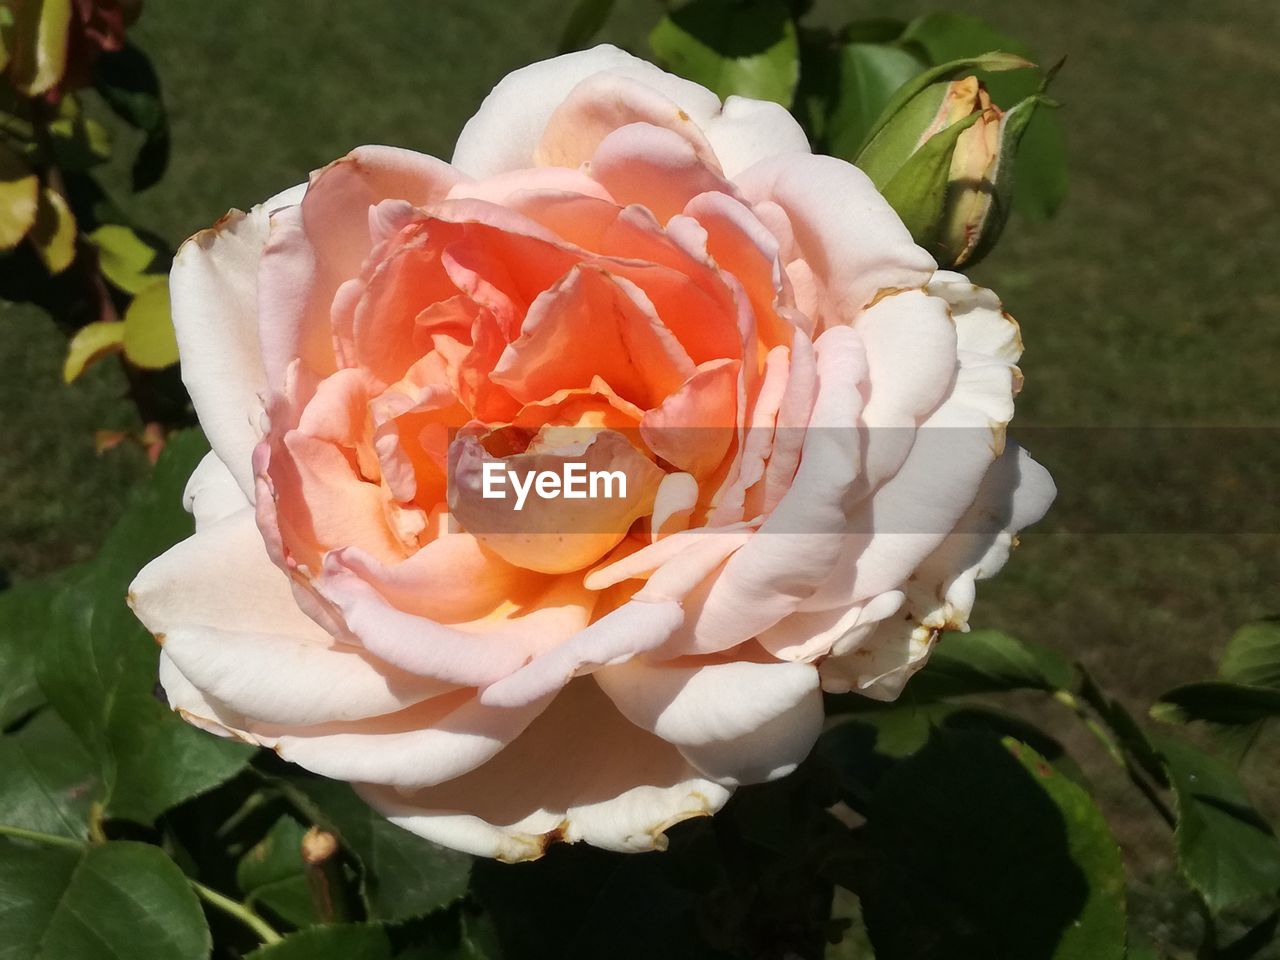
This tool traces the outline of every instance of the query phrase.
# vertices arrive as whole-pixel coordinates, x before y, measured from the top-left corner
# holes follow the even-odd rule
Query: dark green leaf
[[[656,57],[670,70],[709,88],[722,98],[734,95],[775,101],[790,107],[799,77],[799,55],[796,28],[786,4],[778,0],[694,0],[665,16],[650,34],[649,42]]]
[[[616,0],[578,0],[569,17],[560,38],[558,49],[561,53],[571,52],[585,47],[604,25],[616,5]]]
[[[63,960],[101,960],[108,957],[135,960],[201,960],[209,955],[211,940],[200,905],[182,873],[156,846],[122,841],[77,850],[0,840],[0,960],[31,960],[36,957]]]
[[[1040,220],[1052,216],[1066,195],[1067,181],[1065,144],[1060,124],[1050,111],[1037,111],[1020,145],[1015,172],[1014,207],[1024,214]],[[959,58],[976,56],[986,51],[1000,50],[1035,59],[1026,45],[994,29],[977,17],[949,12],[936,12],[921,17],[909,24],[902,36],[902,43],[917,47],[932,63],[942,63]],[[1043,71],[982,76],[998,106],[1006,108],[1037,92],[1043,76]]]
[[[1256,897],[1274,896],[1280,889],[1280,844],[1271,828],[1254,809],[1237,776],[1229,767],[1190,744],[1167,737],[1156,742],[1177,799],[1178,822],[1176,836],[1179,864],[1188,881],[1215,912]]]
[[[256,748],[240,742],[216,737],[183,721],[164,704],[150,696],[121,696],[112,712],[109,730],[112,750],[116,758],[116,779],[107,809],[110,815],[149,825],[163,812],[235,776],[252,758]]]
[[[925,69],[925,64],[911,53],[896,46],[858,42],[845,44],[839,51],[837,66],[838,76],[836,93],[825,127],[828,148],[833,155],[852,160],[877,119],[899,88]]]
[[[46,698],[100,762],[108,814],[148,823],[166,809],[228,779],[247,762],[253,751],[244,744],[216,739],[191,728],[154,698],[158,648],[125,604],[126,588],[142,565],[191,532],[191,520],[181,507],[181,493],[191,472],[208,447],[200,433],[186,431],[172,436],[151,477],[108,537],[98,558],[57,597],[53,632],[42,641],[35,671]]]
[[[1051,649],[997,631],[978,630],[967,633],[947,633],[936,646],[926,667],[909,682],[908,691],[918,701],[977,694],[996,693],[1022,689],[1050,692],[1073,687],[1075,682],[1074,670],[1069,662]]]
[[[937,734],[924,749],[886,774],[875,794],[866,826],[870,860],[859,891],[868,928],[877,956],[892,960],[953,960],[958,957],[1053,958],[1057,960],[1122,960],[1125,948],[1124,876],[1119,849],[1088,795],[1025,745],[979,734]]]
[[[168,120],[161,95],[158,77],[148,58],[135,46],[127,43],[122,50],[104,53],[95,66],[95,87],[118,116],[145,134],[145,139],[132,168],[133,188],[139,191],[156,183],[163,174],[168,162],[170,141]]]
[[[1280,716],[1280,689],[1220,682],[1205,682],[1183,685],[1165,693],[1151,709],[1151,714],[1154,718],[1170,722],[1183,722],[1198,720],[1227,725],[1249,725]]]
[[[369,924],[326,925],[287,936],[282,942],[262,947],[249,954],[246,960],[392,960],[395,956],[391,939],[381,926]]]
[[[81,840],[87,838],[87,822],[90,806],[100,796],[101,786],[96,765],[77,738],[53,712],[45,710],[15,733],[0,736],[0,808],[0,824]]]
[[[306,927],[318,922],[306,875],[306,869],[301,850],[306,828],[290,817],[284,816],[276,821],[264,837],[241,858],[236,870],[237,884],[249,904],[262,904],[296,927]]]
[[[347,784],[323,779],[294,777],[285,785],[289,795],[317,823],[335,833],[363,867],[363,892],[371,916],[386,920],[399,920],[422,915],[452,904],[465,894],[471,867],[471,857],[438,846],[396,826],[361,800]]]
[[[56,580],[48,579],[38,582],[18,585],[0,593],[0,731],[45,701],[35,678],[35,653],[48,636],[53,619],[50,607],[62,585]]]
[[[858,713],[825,731],[819,739],[814,751],[815,759],[830,771],[847,801],[856,809],[863,809],[880,778],[898,761],[909,757],[924,747],[936,732],[979,732],[993,738],[1010,737],[1030,746],[1073,780],[1083,783],[1086,778],[1058,741],[1037,727],[1014,715],[969,703],[918,702],[911,699],[909,691],[900,701],[883,709]]]

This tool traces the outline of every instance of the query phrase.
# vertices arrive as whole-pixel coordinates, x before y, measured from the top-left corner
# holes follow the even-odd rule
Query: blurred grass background
[[[1280,7],[1272,0],[1082,0],[1068,5],[962,0],[935,3],[821,0],[811,17],[834,24],[856,16],[909,16],[937,8],[976,14],[1033,46],[1046,64],[1069,55],[1054,89],[1070,144],[1071,193],[1057,220],[1039,225],[1016,219],[976,279],[996,289],[1022,325],[1028,349],[1018,423],[1043,426],[1280,425],[1280,96]],[[542,0],[513,4],[459,0],[351,4],[342,0],[152,0],[132,36],[154,60],[165,87],[173,128],[173,163],[160,185],[130,198],[119,170],[115,193],[135,219],[176,243],[234,206],[248,207],[363,142],[391,142],[448,158],[457,132],[496,80],[513,68],[552,54],[568,5]],[[982,590],[975,622],[1042,641],[1082,660],[1107,688],[1140,713],[1167,686],[1209,675],[1230,632],[1243,621],[1280,610],[1277,497],[1257,497],[1255,534],[1028,534],[1007,571]],[[133,447],[95,455],[92,430],[136,426],[118,369],[106,363],[69,389],[58,378],[65,341],[48,320],[33,311],[4,306],[0,345],[0,571],[19,581],[91,555],[147,462]],[[1168,839],[1068,726],[1062,736],[1085,753],[1137,874],[1158,883]],[[601,38],[645,54],[645,34],[661,13],[657,0],[622,0]],[[1146,478],[1129,483],[1112,477],[1116,509],[1139,512],[1162,492]],[[1254,760],[1250,779],[1274,814],[1278,806],[1273,754]],[[1049,463],[1061,488],[1089,480],[1079,458]]]

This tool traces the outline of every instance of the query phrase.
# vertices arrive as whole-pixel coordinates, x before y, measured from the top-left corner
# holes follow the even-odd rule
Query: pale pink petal
[[[512,673],[538,652],[564,642],[588,624],[591,612],[590,595],[570,578],[557,578],[551,588],[527,608],[504,609],[475,623],[446,625],[396,609],[369,582],[345,568],[333,556],[316,588],[339,610],[352,635],[376,656],[409,672],[467,686],[486,686]]]
[[[338,642],[296,607],[288,576],[271,563],[255,524],[252,508],[247,508],[207,527],[145,566],[130,586],[130,601],[139,618],[159,638],[170,661],[199,690],[241,716],[281,723],[308,723],[368,716],[402,708],[448,689],[444,685],[407,674],[374,660],[364,651]]]
[[[626,603],[602,617],[564,643],[538,656],[509,676],[497,681],[483,690],[480,695],[481,702],[492,706],[513,707],[533,702],[557,691],[576,676],[602,666],[620,663],[661,646],[681,622],[683,614],[677,602],[669,600],[654,602],[634,601]]]
[[[751,203],[774,202],[785,212],[791,224],[798,249],[817,282],[816,318],[820,329],[852,323],[860,313],[881,291],[923,286],[933,274],[936,266],[927,253],[914,244],[906,227],[862,171],[847,162],[830,157],[791,153],[762,161],[736,177],[735,182]]]
[[[264,408],[259,396],[267,387],[258,333],[258,266],[268,234],[268,210],[257,206],[249,215],[232,210],[216,225],[193,236],[177,252],[170,273],[172,315],[180,353],[182,377],[209,442],[247,497],[253,497],[252,452],[260,437],[259,424]]]
[[[628,720],[677,746],[683,755],[705,776],[728,786],[772,780],[790,773],[807,755],[822,728],[823,712],[817,669],[809,664],[740,662],[651,664],[638,657],[620,665],[603,667],[592,676]]]
[[[724,102],[721,112],[703,123],[702,130],[713,149],[726,177],[733,178],[760,161],[783,155],[811,152],[808,140],[803,130],[788,110],[778,103],[730,95]]]
[[[589,678],[573,682],[526,731],[488,763],[457,779],[413,793],[372,784],[357,785],[360,794],[395,823],[433,841],[473,854],[511,861],[538,859],[552,842],[586,842],[606,849],[627,852],[666,849],[665,830],[684,819],[714,814],[728,799],[729,790],[699,775],[673,746],[627,722]]]
[[[849,328],[832,328],[816,342],[818,391],[800,465],[793,485],[753,538],[728,560],[722,573],[711,582],[705,598],[685,606],[690,615],[667,649],[669,655],[723,650],[741,644],[794,610],[821,585],[840,556],[845,543],[846,501],[858,478],[860,455],[854,428],[861,408],[861,397],[851,386],[860,380],[866,365],[857,336]]]
[[[600,73],[587,78],[577,85],[553,112],[534,152],[534,160],[539,165],[575,168],[589,163],[594,167],[599,146],[621,128],[639,124],[666,131],[686,143],[704,165],[719,170],[719,164],[710,145],[690,116],[673,101],[645,84],[614,73]]]
[[[341,284],[361,274],[362,266],[371,249],[370,208],[386,199],[398,199],[420,206],[441,198],[464,177],[446,163],[416,152],[382,146],[364,146],[315,173],[302,203],[275,215],[259,269],[259,325],[267,382],[279,389],[289,364],[299,356],[317,373],[328,373],[336,367],[331,341],[330,310]]]
[[[250,502],[227,467],[212,450],[199,463],[186,484],[183,496],[183,507],[194,516],[197,531],[249,506]]]
[[[608,45],[600,45],[590,50],[572,53],[539,62],[507,74],[493,89],[458,137],[452,163],[475,178],[534,166],[534,153],[555,110],[563,103],[577,85],[593,75],[604,72],[641,83],[685,111],[696,125],[704,123],[720,110],[719,98],[705,88],[667,73],[652,64]]]
[[[702,158],[687,139],[672,131],[645,123],[632,123],[615,130],[601,141],[590,159],[589,173],[621,205],[639,204],[650,210],[660,223],[665,223],[683,210],[695,196],[711,191],[734,195],[737,190]]]
[[[269,726],[250,725],[250,732],[284,759],[331,778],[353,781],[372,781],[403,789],[430,786],[456,778],[493,757],[523,732],[548,703],[546,699],[511,709],[492,708],[477,701],[473,691],[465,690],[432,699],[382,717],[344,723],[332,723],[311,727],[274,729]]]

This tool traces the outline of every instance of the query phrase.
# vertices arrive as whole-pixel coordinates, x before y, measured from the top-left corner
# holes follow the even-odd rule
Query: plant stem
[[[253,930],[265,945],[282,941],[282,936],[246,904],[236,901],[202,884],[190,877],[185,878],[196,894],[207,903],[238,920]],[[84,850],[87,843],[71,838],[63,837],[13,826],[0,825],[0,836],[8,836],[52,846]]]
[[[1126,767],[1126,760],[1123,752],[1113,737],[1107,732],[1105,728],[1090,716],[1082,703],[1069,691],[1061,689],[1053,692],[1053,698],[1071,710],[1090,732],[1097,738],[1113,761],[1122,768]]]
[[[1119,766],[1169,827],[1176,828],[1177,818],[1164,800],[1130,759],[1115,739],[1103,726],[1091,716],[1081,701],[1069,691],[1060,689],[1053,693],[1053,699],[1070,709],[1090,732],[1099,740],[1112,760]]]
[[[82,849],[85,845],[80,841],[71,838],[63,837],[6,825],[0,825],[0,836],[8,836],[53,846],[58,846],[76,849]]]
[[[255,912],[245,904],[231,899],[204,885],[188,877],[188,881],[195,892],[210,905],[235,918],[253,930],[264,944],[272,944],[282,940],[282,936]]]

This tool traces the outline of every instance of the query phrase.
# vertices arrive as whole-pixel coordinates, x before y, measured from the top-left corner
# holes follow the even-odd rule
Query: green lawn
[[[1019,423],[1053,426],[1280,425],[1280,209],[1280,18],[1274,0],[1081,0],[1068,4],[955,0],[950,3],[820,2],[813,16],[837,22],[854,14],[903,16],[938,7],[980,14],[1037,49],[1046,62],[1070,56],[1055,89],[1070,142],[1073,187],[1060,217],[1046,225],[1014,221],[997,253],[974,276],[999,291],[1022,326],[1028,348]],[[499,76],[552,51],[566,5],[540,0],[516,4],[455,0],[353,4],[336,0],[166,0],[150,4],[134,36],[155,60],[167,92],[173,125],[174,161],[163,183],[126,204],[135,216],[175,242],[217,218],[228,206],[249,206],[363,141],[399,144],[446,156],[460,127]],[[1006,574],[983,590],[976,619],[1046,642],[1084,661],[1108,687],[1139,710],[1169,684],[1208,675],[1229,632],[1244,620],[1280,609],[1277,498],[1248,493],[1253,534],[1028,534]],[[91,432],[130,421],[118,372],[104,368],[69,390],[58,379],[62,338],[40,317],[9,307],[0,344],[0,401],[6,413],[0,447],[0,569],[19,580],[86,556],[117,514],[128,483],[146,467],[136,451],[95,456]],[[1160,846],[1091,754],[1086,767],[1099,778],[1140,872],[1156,868]],[[604,38],[640,51],[659,4],[624,0]],[[1099,482],[1086,440],[1074,449],[1057,447],[1049,465],[1065,490]],[[1124,472],[1107,478],[1114,509],[1142,516],[1162,490]],[[1275,780],[1253,770],[1256,786],[1274,793]],[[1201,445],[1186,456],[1214,456]]]

